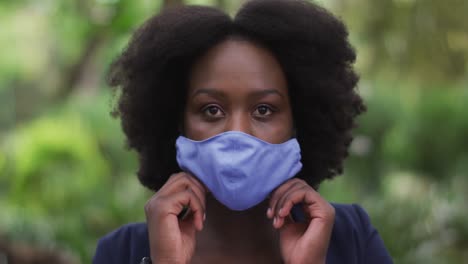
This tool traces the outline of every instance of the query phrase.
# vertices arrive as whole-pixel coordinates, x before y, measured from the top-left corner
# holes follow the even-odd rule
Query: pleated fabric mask
[[[176,141],[177,161],[181,169],[194,175],[208,188],[217,200],[232,210],[240,211],[248,209],[265,200],[270,193],[284,182],[297,174],[302,169],[300,146],[295,138],[280,144],[272,144],[245,133],[236,131],[228,131],[202,141],[195,141],[180,135]]]

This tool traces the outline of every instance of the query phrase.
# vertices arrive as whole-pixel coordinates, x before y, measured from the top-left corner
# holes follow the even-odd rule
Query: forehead
[[[238,89],[261,89],[272,88],[276,89],[287,90],[286,78],[278,61],[270,51],[251,41],[239,39],[228,39],[218,44],[210,49],[194,63],[190,75],[190,91],[193,92],[198,88],[216,88],[224,86],[236,87]]]

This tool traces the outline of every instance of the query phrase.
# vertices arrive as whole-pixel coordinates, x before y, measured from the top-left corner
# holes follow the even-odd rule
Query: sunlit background
[[[135,174],[137,166],[135,154],[125,150],[125,141],[118,122],[109,115],[113,102],[111,91],[105,84],[105,73],[110,62],[125,45],[132,31],[152,14],[181,0],[0,0],[0,263],[90,263],[98,238],[126,222],[144,221],[143,206],[150,193],[138,184]],[[318,2],[343,19],[349,28],[351,41],[358,53],[357,68],[362,78],[358,88],[368,104],[368,112],[361,117],[344,175],[322,185],[320,192],[331,202],[360,203],[366,208],[396,263],[468,263],[468,18],[468,0],[431,1],[415,0],[324,0]],[[233,0],[191,1],[184,3],[216,5],[233,14],[242,1]]]

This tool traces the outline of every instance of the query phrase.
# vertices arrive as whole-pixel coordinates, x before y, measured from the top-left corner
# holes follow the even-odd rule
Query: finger
[[[333,207],[324,199],[314,189],[309,186],[305,186],[299,190],[291,190],[286,193],[283,201],[282,207],[279,211],[281,216],[277,216],[274,218],[278,218],[274,227],[277,228],[281,228],[286,220],[287,220],[291,210],[294,205],[299,203],[303,203],[304,211],[306,212],[306,216],[309,220],[311,224],[310,226],[328,226],[328,227],[333,225],[335,215],[335,211]],[[316,232],[312,230],[307,232]],[[313,221],[315,224],[311,225]]]
[[[186,176],[192,184],[192,189],[200,200],[201,200],[203,205],[205,205],[205,199],[207,191],[207,188],[196,178],[190,174],[186,174],[188,175]]]
[[[303,223],[296,223],[292,217],[290,216],[288,216],[284,218],[284,222],[281,228],[285,228],[288,225],[293,224],[299,228],[300,228],[302,234],[307,228],[307,224]]]
[[[326,208],[329,204],[324,198],[320,196],[321,195],[305,182],[301,185],[296,185],[297,189],[293,188],[289,189],[278,202],[276,208],[277,206],[277,212],[278,216],[283,217],[289,213],[293,206],[297,204],[302,203],[305,212],[311,212],[311,208],[312,209],[316,207],[321,208]],[[304,196],[294,198],[294,200],[287,198],[291,193],[297,191],[295,190],[304,192]],[[308,217],[314,217],[315,215],[309,213]]]
[[[167,204],[173,204],[174,209],[169,212],[178,216],[184,209],[186,206],[190,216],[184,219],[180,219],[180,221],[184,221],[189,220],[193,215],[193,220],[197,229],[202,231],[203,227],[203,221],[205,210],[204,205],[191,188],[189,188],[183,192],[178,193],[167,199]]]
[[[335,209],[331,204],[327,203],[323,205],[318,202],[314,204],[321,209],[316,211],[323,215],[320,217],[316,217],[311,219],[305,232],[303,238],[304,236],[305,243],[314,243],[314,241],[322,241],[327,242],[318,244],[318,246],[323,246],[328,245],[332,232],[334,223],[335,215]],[[322,251],[326,250],[324,247]]]
[[[159,192],[159,195],[163,196],[170,195],[174,193],[184,191],[185,189],[192,188],[195,193],[204,204],[205,198],[206,188],[196,179],[188,173],[183,172],[181,173],[173,174],[167,182]]]
[[[181,182],[180,184],[180,179],[183,178],[185,173],[183,172],[179,172],[181,173],[175,173],[170,176],[166,182],[157,192],[160,195],[164,195],[169,194],[174,192],[174,189],[176,189],[180,188]]]
[[[190,173],[186,172],[179,172],[181,173],[177,173],[177,175],[174,180],[184,179],[188,179],[189,180],[199,187],[199,188],[205,192],[207,191],[207,189],[206,187],[197,177]]]
[[[280,229],[278,229],[280,233],[280,236],[289,237],[295,237],[299,235],[303,237],[306,232],[308,228],[308,224],[306,223],[299,223],[295,222],[290,218],[286,217],[284,223]]]
[[[179,220],[179,216],[184,209],[185,208],[190,211],[191,211],[190,215],[194,215],[194,222],[197,228],[197,229],[201,230],[203,227],[203,220],[205,211],[204,206],[200,200],[190,187],[183,191],[175,193],[174,194],[161,197],[162,196],[155,195],[149,200],[145,206],[145,210],[147,221],[151,221],[153,219],[158,220],[171,215],[175,216]]]
[[[186,178],[190,181],[189,188],[199,200],[203,208],[202,222],[204,222],[206,213],[206,192],[204,187],[198,180],[193,177],[187,174]],[[189,207],[185,214],[185,216],[191,216],[191,211]]]
[[[194,224],[196,220],[196,218],[194,214],[191,214],[187,216],[187,218],[178,222],[179,227],[181,230],[185,230],[190,237],[194,237],[196,232],[201,230],[195,225]]]
[[[272,217],[277,216],[279,211],[281,207],[280,208],[279,204],[284,197],[286,193],[293,189],[306,185],[307,185],[303,180],[297,179],[293,179],[282,186],[274,193],[272,199],[270,200],[271,206],[269,212]]]
[[[311,191],[313,192],[307,192],[305,197],[304,200],[304,210],[310,219],[317,218],[325,219],[334,218],[334,208],[322,197],[321,197],[319,193],[315,191]]]
[[[288,215],[293,205],[302,201],[301,199],[300,201],[293,203],[290,199],[290,198],[292,194],[296,194],[303,193],[302,197],[304,197],[304,193],[312,189],[311,187],[305,184],[295,184],[284,193],[282,197],[280,197],[275,207],[276,211],[275,210],[275,215],[279,217],[284,217]]]
[[[185,220],[190,214],[191,216],[191,211],[190,207],[186,206],[185,205],[181,212],[177,216],[179,220]]]
[[[191,192],[196,202],[192,205],[194,206],[189,206],[189,211],[188,213],[194,217],[194,221],[197,228],[200,232],[203,228],[203,224],[205,217],[205,212],[204,195],[203,198],[203,202],[194,191],[193,189],[189,189],[188,192]]]
[[[299,186],[297,185],[293,188],[289,189],[280,200],[277,205],[278,210],[276,215],[275,213],[275,218],[278,218],[274,226],[276,228],[281,228],[286,218],[291,217],[290,212],[294,205],[303,202],[305,198],[307,192],[309,192],[311,188],[308,186],[303,186],[305,185]]]
[[[281,185],[274,191],[273,192],[269,201],[269,208],[267,212],[267,217],[271,219],[272,218],[274,217],[278,200],[283,196],[286,191],[294,185],[298,183],[297,179],[293,179],[287,181]]]
[[[187,191],[192,192],[198,199],[203,209],[203,215],[196,217],[197,224],[200,228],[199,219],[204,219],[205,205],[205,190],[202,184],[192,176],[190,174],[182,172],[182,173],[173,174],[163,187],[148,201],[145,210],[147,216],[151,216],[154,212],[159,212],[163,214],[168,212],[172,214],[176,213],[179,220],[184,219],[191,214],[191,209],[187,204],[183,204],[181,209],[179,205],[175,208],[166,208],[167,203],[164,201],[172,201],[172,198],[177,197],[176,194]]]

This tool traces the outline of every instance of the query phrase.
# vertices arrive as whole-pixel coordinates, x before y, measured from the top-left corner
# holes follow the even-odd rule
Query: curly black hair
[[[316,189],[323,180],[342,173],[344,160],[348,155],[348,148],[352,139],[351,131],[355,124],[355,118],[365,110],[365,105],[355,89],[359,78],[352,68],[356,55],[348,40],[348,33],[343,23],[323,8],[304,0],[252,0],[243,5],[234,18],[215,8],[198,6],[185,6],[167,10],[151,18],[136,30],[127,47],[111,66],[108,78],[109,85],[116,88],[118,99],[113,115],[121,118],[123,130],[126,134],[128,147],[139,154],[139,166],[138,176],[141,183],[152,190],[158,190],[166,181],[171,174],[180,171],[176,159],[175,140],[179,136],[185,104],[188,78],[192,64],[210,48],[230,37],[235,36],[260,44],[271,51],[279,62],[287,78],[297,139],[301,147],[303,168],[298,175]]]

